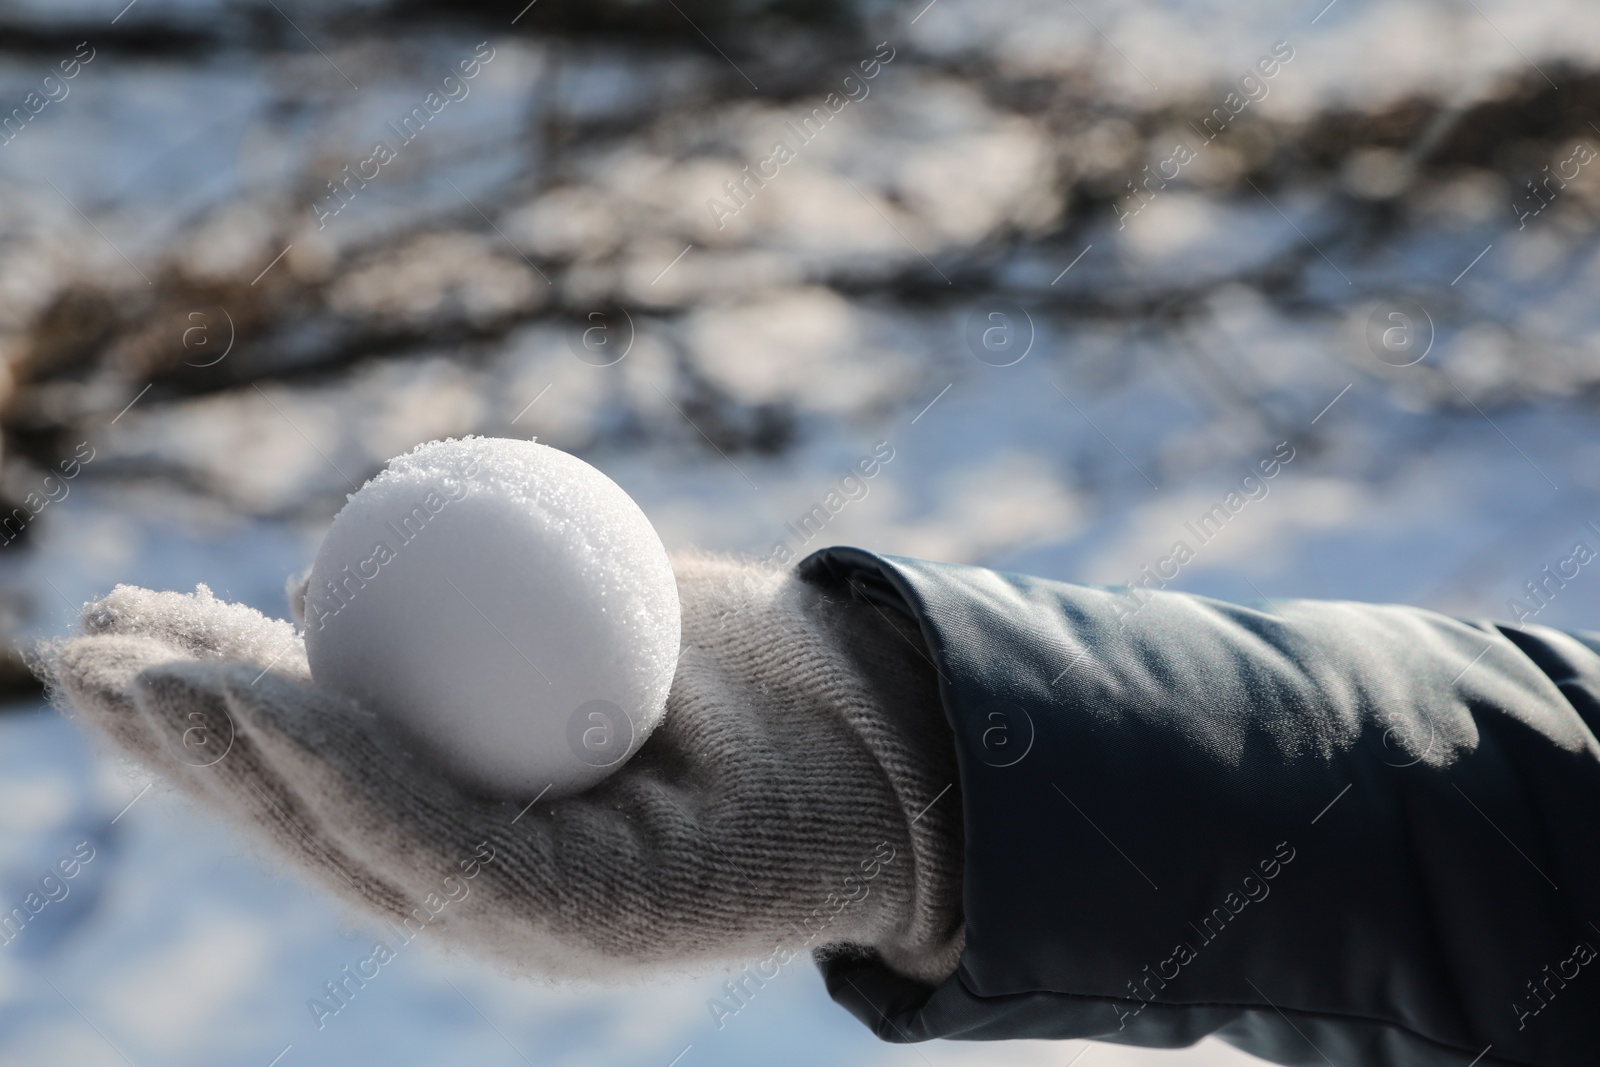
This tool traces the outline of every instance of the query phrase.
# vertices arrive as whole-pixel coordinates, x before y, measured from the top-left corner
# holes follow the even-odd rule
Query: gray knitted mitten
[[[302,641],[290,624],[211,597],[121,587],[84,610],[84,634],[50,649],[45,665],[58,698],[140,764],[289,857],[343,898],[412,935],[417,931],[496,959],[512,971],[561,979],[617,980],[653,971],[691,971],[845,945],[871,948],[906,976],[936,983],[953,972],[962,945],[960,804],[951,734],[940,710],[934,671],[912,626],[862,601],[832,599],[792,576],[722,558],[675,559],[683,614],[683,647],[664,719],[637,754],[609,778],[582,794],[554,801],[488,799],[471,793],[381,737],[363,708],[312,686]]]

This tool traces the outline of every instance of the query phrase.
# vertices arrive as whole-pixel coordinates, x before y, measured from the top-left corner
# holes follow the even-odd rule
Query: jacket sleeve
[[[839,548],[818,552],[800,564],[805,577],[904,612],[921,626],[956,742],[962,799],[966,944],[956,973],[935,987],[905,980],[867,953],[821,961],[829,994],[886,1040],[1086,1038],[1148,1046],[1183,1046],[1211,1034],[1275,1063],[1537,1067],[1592,1063],[1600,1046],[1600,780],[1600,638],[1458,620],[1400,606],[1293,600],[1256,609],[1175,593],[1093,588]]]

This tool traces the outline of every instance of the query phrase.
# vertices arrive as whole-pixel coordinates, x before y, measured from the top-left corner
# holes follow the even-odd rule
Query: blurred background
[[[368,932],[211,820],[102,754],[46,706],[21,657],[32,641],[70,631],[80,604],[120,582],[215,593],[284,616],[283,579],[307,565],[333,513],[388,457],[443,435],[532,436],[594,462],[638,499],[666,541],[787,560],[831,542],[1109,584],[1135,580],[1184,540],[1194,552],[1170,586],[1236,600],[1312,596],[1416,603],[1449,612],[1600,629],[1600,575],[1574,561],[1579,543],[1600,550],[1600,256],[1600,7],[1574,0],[1050,0],[557,0],[438,3],[412,0],[15,0],[0,4],[0,664],[0,911],[18,905],[57,858],[93,849],[69,890],[0,951],[0,1064],[575,1064],[1215,1065],[1257,1062],[1212,1042],[1174,1053],[1077,1042],[886,1047],[828,1001],[810,964],[797,963],[721,1029],[706,1006],[723,976],[675,979],[603,994],[513,982],[419,942],[321,1028],[305,1002],[371,947]],[[1289,455],[1273,476],[1230,498],[1262,460]],[[1230,517],[1203,541],[1189,527],[1221,503]],[[840,479],[873,454],[880,471],[844,494]]]

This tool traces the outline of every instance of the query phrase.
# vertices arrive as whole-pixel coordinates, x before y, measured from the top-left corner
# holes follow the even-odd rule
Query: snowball
[[[675,578],[663,545],[644,514],[624,491],[595,468],[564,452],[528,441],[472,437],[426,444],[399,458],[351,497],[330,528],[314,563],[305,602],[306,648],[315,683],[359,701],[400,741],[469,787],[508,797],[558,796],[579,792],[608,775],[637,750],[663,715],[679,649],[680,617]]]

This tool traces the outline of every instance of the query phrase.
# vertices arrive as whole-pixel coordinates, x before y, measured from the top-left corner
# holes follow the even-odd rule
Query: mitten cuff
[[[872,945],[890,968],[919,981],[937,985],[955,971],[964,943],[962,876],[964,857],[960,787],[953,733],[943,713],[937,685],[938,673],[915,621],[899,612],[853,594],[824,600],[819,610],[870,697],[870,712],[855,722],[894,791],[905,820],[904,831],[909,847],[911,898],[895,926],[883,932]]]
[[[847,948],[875,950],[893,970],[934,985],[953,973],[963,945],[961,808],[953,734],[942,712],[935,669],[914,622],[846,591],[826,591],[796,575],[717,557],[680,556],[674,560],[682,591],[685,645],[698,647],[713,666],[716,704],[726,715],[753,716],[774,734],[774,749],[793,765],[768,771],[767,794],[787,778],[791,802],[827,806],[798,821],[751,788],[737,791],[745,816],[760,825],[771,860],[769,876],[802,928],[821,931],[804,944],[823,953]],[[695,668],[680,661],[677,696],[714,692]],[[728,772],[750,762],[752,753],[727,751],[713,761]],[[823,905],[825,922],[816,923],[812,905]],[[802,869],[782,875],[778,868],[794,864]]]

